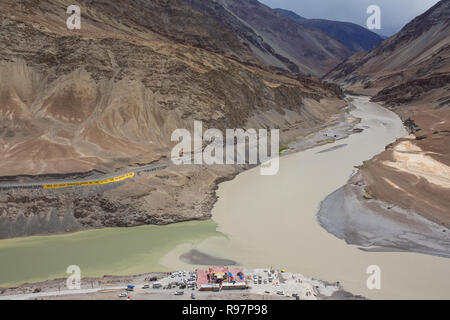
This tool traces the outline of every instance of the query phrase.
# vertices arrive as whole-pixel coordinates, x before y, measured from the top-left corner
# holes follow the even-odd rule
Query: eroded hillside
[[[348,91],[372,96],[372,101],[383,103],[401,116],[412,135],[389,146],[385,152],[365,163],[361,170],[367,193],[372,197],[408,210],[416,211],[432,221],[448,227],[450,223],[450,95],[450,0],[443,0],[409,23],[398,33],[367,54],[361,53],[352,57],[330,72],[325,78],[343,85]]]
[[[345,104],[339,87],[290,72],[289,63],[276,66],[260,59],[248,45],[221,21],[196,9],[187,1],[169,0],[147,1],[142,0],[80,1],[82,24],[81,30],[69,30],[66,26],[68,0],[5,0],[0,3],[0,82],[0,174],[3,180],[38,180],[92,173],[109,173],[149,163],[167,162],[173,144],[170,140],[173,130],[180,128],[192,129],[194,120],[203,121],[205,128],[280,128],[282,133],[282,142],[307,134],[330,121]],[[74,189],[58,192],[16,190],[2,191],[0,197],[0,237],[72,231],[88,227],[132,226],[152,223],[163,224],[179,221],[207,218],[215,199],[215,189],[218,182],[231,178],[242,169],[233,166],[204,168],[193,166],[167,168],[157,173],[136,176],[131,182],[125,182],[111,188]],[[246,29],[252,36],[253,28]]]
[[[350,91],[357,93],[375,96],[374,100],[385,102],[391,105],[426,102],[432,106],[444,106],[450,103],[449,79],[450,69],[450,1],[442,0],[432,8],[409,23],[398,33],[385,41],[379,46],[370,52],[357,54],[342,63],[325,76],[326,80],[340,83]]]
[[[83,28],[77,31],[69,31],[65,25],[67,1],[3,1],[1,5],[1,31],[2,43],[9,43],[0,52],[1,64],[0,68],[1,88],[0,113],[2,117],[0,142],[1,156],[0,175],[36,174],[78,172],[96,169],[110,170],[119,165],[156,161],[168,153],[171,134],[175,128],[192,128],[194,119],[219,128],[245,126],[252,117],[278,110],[271,118],[261,117],[258,123],[261,127],[290,126],[304,121],[306,126],[317,124],[334,112],[318,105],[321,99],[339,100],[338,94],[328,90],[318,81],[310,81],[305,86],[293,76],[275,74],[266,69],[226,30],[214,25],[214,21],[197,13],[203,20],[191,26],[190,22],[195,13],[187,12],[181,3],[171,1],[132,3],[116,0],[110,5],[100,1],[93,3],[86,1],[83,10]],[[222,54],[209,50],[217,43],[230,48],[229,57],[224,46]],[[186,24],[187,39],[179,39],[180,22]],[[147,25],[145,21],[152,21],[159,9],[159,25],[154,21]],[[253,59],[255,65],[243,63]],[[167,31],[166,24],[175,29]],[[239,59],[230,58],[233,52]]]

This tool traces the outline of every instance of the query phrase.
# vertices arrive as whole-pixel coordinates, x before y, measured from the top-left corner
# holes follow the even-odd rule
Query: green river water
[[[71,234],[10,239],[0,241],[0,287],[10,286],[28,282],[33,282],[69,276],[65,273],[68,266],[77,264],[81,269],[81,277],[97,277],[105,275],[126,275],[144,273],[154,271],[169,271],[167,267],[160,264],[161,259],[169,252],[181,244],[195,244],[209,237],[221,237],[220,233],[216,231],[216,224],[212,220],[208,221],[196,221],[163,226],[147,226],[132,228],[115,228],[84,231]]]

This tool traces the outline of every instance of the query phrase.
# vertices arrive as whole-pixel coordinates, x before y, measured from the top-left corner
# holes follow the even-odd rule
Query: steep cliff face
[[[276,120],[262,120],[260,125],[266,127],[285,125],[291,121],[306,121],[313,126],[331,114],[312,106],[321,99],[332,99],[339,101],[340,97],[317,80],[306,86],[293,75],[276,74],[256,58],[252,51],[216,20],[194,9],[183,1],[81,1],[82,15],[82,30],[71,31],[66,28],[66,9],[70,2],[64,0],[28,1],[5,1],[1,3],[0,40],[9,45],[0,48],[0,116],[0,175],[38,174],[80,172],[96,169],[107,171],[123,165],[155,161],[168,154],[171,134],[175,128],[192,128],[194,119],[219,128],[245,127],[250,118],[271,110],[285,110],[278,113]],[[287,109],[297,114],[294,118],[286,116]]]

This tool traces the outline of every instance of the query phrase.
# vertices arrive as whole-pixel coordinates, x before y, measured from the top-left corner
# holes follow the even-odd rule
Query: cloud
[[[281,8],[291,10],[306,18],[317,18],[353,22],[366,27],[366,21],[368,17],[366,10],[369,5],[378,5],[381,9],[381,29],[379,33],[387,35],[391,35],[399,31],[401,28],[415,17],[423,13],[440,0],[258,0],[261,2],[273,8]]]

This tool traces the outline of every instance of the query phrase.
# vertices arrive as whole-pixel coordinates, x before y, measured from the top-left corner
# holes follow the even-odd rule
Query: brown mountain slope
[[[308,128],[322,122],[338,109],[317,103],[322,99],[334,100],[338,106],[343,104],[338,93],[329,90],[318,81],[299,82],[295,77],[274,74],[265,69],[252,54],[234,35],[211,18],[202,14],[179,1],[80,1],[82,12],[82,30],[71,31],[66,28],[66,9],[70,2],[65,0],[31,1],[11,1],[0,2],[0,42],[9,44],[0,48],[0,175],[37,174],[80,172],[94,169],[111,170],[116,167],[134,163],[151,162],[168,155],[171,146],[170,137],[175,128],[192,128],[194,119],[219,128],[247,126],[250,120],[262,127],[289,127],[300,125]]]
[[[399,141],[388,147],[386,151],[363,165],[361,171],[367,192],[373,197],[409,210],[414,210],[432,221],[450,227],[450,66],[450,0],[442,0],[429,10],[406,25],[400,32],[384,42],[377,48],[366,54],[355,55],[330,72],[325,78],[340,83],[350,91],[373,96],[372,100],[384,103],[403,118],[412,135]]]
[[[450,72],[450,0],[443,0],[426,12],[409,23],[397,34],[385,41],[379,46],[366,54],[362,53],[357,54],[342,63],[324,77],[327,80],[337,82],[343,85],[350,91],[364,94],[375,95],[380,94],[376,97],[376,101],[384,101],[391,104],[401,104],[417,100],[426,95],[432,99],[427,102],[436,105],[441,105],[445,96],[449,96],[448,87],[448,76]],[[440,94],[432,94],[435,90],[440,90]]]
[[[312,79],[305,79],[281,66],[273,73],[273,66],[262,63],[244,41],[211,15],[207,15],[178,0],[114,0],[78,1],[82,11],[82,30],[71,31],[66,28],[66,10],[72,0],[2,0],[0,4],[0,172],[1,180],[48,180],[48,175],[80,173],[86,177],[91,170],[107,172],[158,161],[166,162],[174,143],[169,140],[174,129],[182,128],[192,129],[194,120],[204,120],[204,128],[279,128],[284,140],[309,133],[332,119],[345,104],[340,89]],[[214,190],[219,182],[231,178],[242,169],[233,166],[171,166],[165,170],[138,175],[130,181],[97,188],[69,188],[60,192],[41,190],[1,190],[0,195],[0,238],[73,231],[81,228],[131,226],[146,224],[161,224],[207,218],[216,199]],[[253,37],[252,28],[246,31]]]
[[[218,2],[237,18],[253,30],[263,42],[263,47],[267,50],[262,50],[251,43],[249,45],[258,58],[268,64],[274,64],[276,60],[285,63],[285,59],[297,66],[300,73],[316,76],[321,76],[335,66],[341,61],[351,55],[352,51],[325,33],[317,29],[307,28],[279,14],[274,10],[262,4],[255,0],[218,0]],[[298,71],[291,68],[290,66],[291,71]]]

